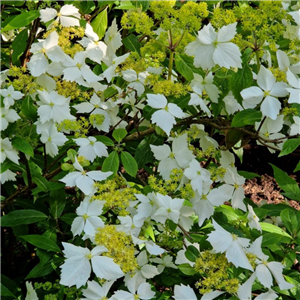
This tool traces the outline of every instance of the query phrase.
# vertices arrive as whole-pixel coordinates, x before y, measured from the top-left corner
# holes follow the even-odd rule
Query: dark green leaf
[[[254,109],[247,109],[237,113],[233,118],[231,125],[233,127],[243,127],[246,125],[254,125],[255,123],[260,121],[262,117],[262,113],[261,112]]]
[[[18,150],[32,157],[34,156],[34,152],[32,146],[24,139],[18,137],[14,137],[12,140],[12,145]]]
[[[53,252],[61,252],[61,251],[57,244],[53,240],[48,238],[48,237],[41,235],[22,235],[21,238],[33,245],[41,249],[42,249]]]
[[[16,29],[27,26],[28,25],[34,20],[40,16],[40,15],[39,11],[27,11],[29,12],[24,12],[18,15],[11,20],[2,30],[2,32],[5,32],[14,29]]]
[[[115,87],[110,87],[104,91],[104,99],[107,99],[113,96],[118,92]]]
[[[267,233],[263,235],[262,247],[268,247],[268,248],[272,247],[273,244],[277,244],[277,243],[281,242],[282,236],[278,234],[274,233]]]
[[[5,296],[14,297],[15,299],[15,295],[6,287],[1,283],[1,296],[3,296],[3,297]]]
[[[26,2],[24,1],[11,1],[7,0],[9,1],[1,1],[2,6],[3,5],[17,6],[21,6]]]
[[[143,109],[143,115],[145,119],[150,120],[150,119],[152,115],[156,110],[156,109],[151,107],[147,105],[145,105],[145,107]]]
[[[279,157],[286,155],[291,153],[299,147],[300,143],[300,138],[296,138],[294,139],[290,139],[284,142],[282,150],[279,155]]]
[[[22,100],[21,110],[25,117],[26,117],[32,121],[36,121],[37,119],[37,108],[36,108],[32,99],[30,96],[24,97],[26,98]]]
[[[77,7],[78,7],[80,12],[82,15],[89,14],[95,9],[95,5],[94,1],[78,1],[77,3]]]
[[[237,72],[233,74],[229,80],[229,86],[234,96],[239,103],[242,103],[242,98],[240,94],[241,91],[251,86],[252,84],[253,77],[252,72],[248,64],[249,63],[243,63],[242,68],[237,70]]]
[[[93,28],[95,33],[99,36],[99,39],[102,39],[105,34],[107,27],[108,23],[107,25],[108,18],[107,20],[107,8],[100,13],[98,15],[91,23],[92,28]]]
[[[284,209],[280,214],[282,221],[288,231],[292,236],[296,236],[299,229],[299,227],[300,219],[298,222],[297,218],[296,213],[293,211],[289,209]]]
[[[123,39],[122,41],[126,48],[133,52],[135,51],[139,53],[140,53],[140,43],[138,39],[135,35],[131,34]]]
[[[117,152],[116,151],[112,151],[107,158],[106,157],[103,163],[102,170],[104,172],[106,172],[111,171],[115,173],[117,173],[117,172],[119,168],[119,157]]]
[[[20,225],[29,224],[35,223],[46,219],[47,217],[45,214],[39,211],[28,209],[29,210],[24,209],[26,210],[19,210],[13,211],[1,217],[1,226],[4,227],[11,227]]]
[[[226,144],[226,148],[229,149],[233,147],[236,143],[240,141],[243,135],[243,133],[241,131],[234,128],[230,128],[227,132],[225,138]]]
[[[198,258],[200,253],[199,254],[199,250],[195,247],[196,246],[190,245],[185,252],[185,255],[188,260],[192,262],[196,262],[197,258]]]
[[[20,66],[20,63],[19,58],[23,53],[26,49],[28,37],[28,33],[27,30],[22,30],[17,36],[14,40],[12,44],[13,53],[12,54],[12,63],[15,65]]]
[[[197,271],[187,263],[183,264],[182,264],[178,266],[178,268],[183,274],[188,275],[193,275],[197,273]]]
[[[177,70],[183,77],[189,81],[191,81],[195,78],[194,77],[193,73],[198,73],[197,69],[194,65],[193,62],[193,58],[183,54],[180,54],[176,53],[175,58],[175,65]]]
[[[61,215],[63,211],[66,204],[66,198],[65,194],[64,189],[60,189],[60,190],[51,191],[50,196],[49,205],[50,203],[50,212],[52,216],[56,219]]]
[[[150,147],[150,145],[145,139],[143,140],[142,140],[136,149],[135,156],[136,161],[138,165],[138,168],[140,168],[144,165],[152,161],[153,159],[153,154]]]
[[[300,161],[299,161],[296,167],[293,172],[295,172],[300,171]]]
[[[47,178],[46,180],[43,176],[39,175],[36,175],[32,177],[32,181],[36,184],[41,191],[46,192],[48,191],[48,183]]]
[[[40,263],[35,266],[26,277],[25,279],[33,278],[37,278],[40,277],[45,276],[51,273],[54,269],[51,262],[50,261],[45,264]]]
[[[109,138],[105,136],[95,136],[96,140],[101,142],[107,146],[114,146],[114,142]]]
[[[257,174],[252,172],[242,171],[238,171],[238,174],[242,176],[247,179],[252,179],[256,177],[261,177],[261,176]]]
[[[123,138],[127,135],[127,133],[126,129],[122,128],[118,128],[120,129],[115,129],[112,134],[112,135],[117,142],[121,142]]]
[[[137,177],[136,176],[138,169],[138,165],[136,161],[132,156],[130,153],[124,151],[122,152],[121,153],[121,161],[125,170],[130,176],[135,177]]]
[[[287,175],[287,173],[281,170],[275,166],[271,164],[272,167],[274,172],[274,176],[280,188],[284,191],[285,191],[284,195],[289,198],[291,199],[300,201],[300,190],[298,185],[296,181]]]
[[[71,225],[76,217],[77,217],[77,214],[73,213],[67,213],[69,214],[64,214],[64,215],[60,217],[60,221],[61,220],[69,225]]]

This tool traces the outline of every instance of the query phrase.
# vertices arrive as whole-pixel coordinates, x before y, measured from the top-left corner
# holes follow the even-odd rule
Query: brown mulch
[[[267,204],[271,204],[288,203],[292,208],[293,206],[296,210],[300,210],[300,202],[292,200],[286,198],[281,194],[281,190],[273,177],[267,174],[263,174],[260,178],[254,178],[246,181],[244,187],[245,195],[252,200],[255,204],[260,205]]]

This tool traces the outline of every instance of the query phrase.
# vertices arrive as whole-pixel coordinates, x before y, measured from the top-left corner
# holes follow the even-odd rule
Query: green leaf
[[[242,171],[238,171],[238,173],[241,177],[242,176],[247,179],[252,179],[256,177],[261,177],[261,176],[253,172]]]
[[[127,133],[126,129],[120,128],[119,129],[115,129],[112,134],[112,135],[117,142],[121,142],[123,138],[127,135]]]
[[[226,147],[228,149],[232,148],[235,145],[240,141],[243,135],[243,133],[241,131],[234,128],[230,128],[227,132],[225,137]]]
[[[143,116],[145,119],[150,120],[152,115],[156,110],[157,112],[157,109],[153,108],[148,105],[144,105],[146,106],[143,109]]]
[[[105,136],[95,136],[96,140],[101,142],[107,146],[114,146],[114,142],[109,138]]]
[[[109,155],[104,161],[103,163],[102,170],[104,172],[113,171],[111,172],[117,173],[117,172],[119,168],[119,157],[117,151],[112,151]]]
[[[186,258],[192,262],[196,262],[197,258],[198,258],[200,253],[199,254],[199,250],[195,247],[196,246],[190,245],[185,252],[185,254]]]
[[[50,207],[50,212],[52,216],[56,219],[59,218],[63,211],[66,204],[66,198],[64,190],[64,187],[63,189],[52,191],[50,193],[50,197],[51,197],[49,201]]]
[[[26,117],[32,121],[36,121],[37,119],[37,108],[36,108],[32,99],[30,96],[28,96],[24,99],[22,100],[21,111],[24,115]]]
[[[296,138],[294,139],[290,139],[284,142],[282,149],[282,150],[279,155],[279,157],[286,155],[291,153],[299,147],[300,143],[300,138]]]
[[[15,295],[6,287],[1,283],[1,296],[5,296],[14,297],[15,299]]]
[[[177,70],[183,77],[189,81],[191,81],[195,78],[194,77],[193,73],[199,73],[197,69],[193,64],[193,58],[183,54],[180,54],[176,53],[175,58],[175,65]]]
[[[14,29],[16,29],[27,26],[28,25],[34,20],[40,16],[40,15],[39,11],[30,11],[28,12],[24,12],[18,15],[11,20],[2,30],[2,32],[5,32]]]
[[[300,219],[298,223],[297,217],[295,212],[289,209],[284,209],[280,214],[282,221],[288,231],[292,236],[296,236],[299,229]]]
[[[293,238],[289,235],[289,234],[279,227],[269,223],[261,222],[260,224],[263,231],[264,231],[280,235],[281,237],[285,237],[291,239]]]
[[[19,286],[17,285],[15,281],[12,280],[6,276],[2,274],[1,273],[1,296],[4,296],[4,294],[2,294],[4,291],[2,289],[4,287],[9,290],[12,294],[16,294],[18,290],[20,290]]]
[[[28,209],[22,209],[24,210],[19,210],[13,211],[1,217],[1,226],[4,227],[10,227],[22,225],[35,223],[46,219],[47,217],[45,214],[39,211]]]
[[[275,166],[271,164],[270,164],[272,167],[274,172],[274,176],[280,188],[284,191],[285,191],[284,195],[289,198],[293,200],[297,200],[300,201],[300,190],[298,185],[296,181],[287,175],[288,174]]]
[[[148,226],[146,230],[145,229],[145,234],[147,234],[155,243],[155,237],[154,232],[152,226]]]
[[[80,1],[78,2],[77,3],[77,7],[78,7],[80,12],[82,15],[86,14],[90,14],[95,8],[95,4],[94,1]]]
[[[254,125],[255,123],[260,121],[262,117],[262,113],[261,112],[254,109],[247,109],[237,113],[233,118],[231,125],[233,127],[243,127],[247,125]]]
[[[34,152],[32,146],[24,139],[18,137],[14,137],[12,140],[12,145],[18,150],[32,157],[34,156]]]
[[[143,11],[145,11],[149,8],[150,2],[151,1],[142,0],[140,1],[134,1],[133,4],[135,4],[137,8],[140,8],[141,7]]]
[[[248,64],[249,63],[242,63],[242,68],[237,70],[237,72],[233,74],[229,80],[229,86],[236,100],[241,104],[243,100],[240,94],[241,91],[251,86],[253,81],[253,77],[252,72]]]
[[[272,248],[271,246],[280,242],[281,242],[282,236],[278,234],[272,233],[267,233],[263,235],[263,238],[262,245],[260,246],[265,247]]]
[[[183,264],[182,264],[178,266],[178,268],[183,274],[188,275],[194,275],[198,272],[196,270],[187,263]]]
[[[130,2],[132,1],[128,1],[122,0],[124,1],[121,1],[119,6],[115,7],[115,9],[122,9],[126,10],[133,9],[137,8]]]
[[[70,225],[72,224],[74,220],[77,216],[77,214],[75,213],[67,213],[69,214],[64,214],[64,215],[60,217],[60,221],[61,220],[67,224]]]
[[[23,53],[26,49],[28,37],[28,33],[27,30],[22,30],[13,41],[12,46],[13,51],[12,56],[12,61],[13,65],[21,66],[20,65],[19,57],[23,54]]]
[[[137,146],[135,154],[135,159],[138,165],[138,168],[142,168],[142,166],[152,161],[153,159],[153,154],[150,147],[150,145],[145,139],[143,140],[142,140],[138,146]]]
[[[127,49],[133,52],[135,51],[139,53],[140,53],[140,43],[136,35],[130,34],[132,35],[130,35],[126,37],[122,40],[123,43]]]
[[[9,0],[7,1],[1,1],[2,6],[3,5],[17,6],[21,6],[26,2],[24,1],[13,1]]]
[[[129,153],[125,151],[121,152],[121,161],[125,170],[130,176],[135,177],[137,177],[136,176],[138,169],[138,165],[136,161],[133,156]]]
[[[107,100],[107,99],[112,97],[113,96],[118,93],[117,89],[114,87],[110,87],[105,90],[103,96],[104,94],[104,99]]]
[[[91,23],[91,25],[95,33],[98,35],[100,41],[104,36],[107,28],[108,23],[107,14],[107,9],[106,7]]]
[[[61,251],[57,244],[53,240],[48,238],[48,237],[41,235],[24,235],[20,237],[29,243],[41,249],[42,249],[53,252],[61,252]]]
[[[32,181],[36,184],[41,191],[46,192],[48,191],[48,183],[47,178],[46,180],[43,176],[39,175],[36,175],[32,177]]]
[[[26,277],[25,279],[33,278],[37,278],[45,276],[51,273],[54,269],[51,261],[48,262],[44,264],[40,263],[39,263],[34,267]]]
[[[295,172],[300,171],[300,161],[299,161],[296,167],[293,172]]]

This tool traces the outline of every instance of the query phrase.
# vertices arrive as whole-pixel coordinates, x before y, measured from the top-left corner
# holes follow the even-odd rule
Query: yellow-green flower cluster
[[[282,81],[287,83],[286,73],[278,68],[274,68],[272,67],[270,68],[269,68],[273,75],[275,76],[277,82],[278,81]]]
[[[70,97],[70,99],[75,100],[73,99],[85,100],[90,99],[91,96],[89,92],[80,90],[79,86],[73,82],[62,80],[61,79],[56,77],[55,79],[56,81],[56,90],[59,94],[64,96],[65,97]]]
[[[221,178],[225,178],[224,177],[226,173],[226,169],[222,167],[217,167],[219,168],[213,167],[208,170],[211,172],[211,180],[214,181],[215,181]]]
[[[26,69],[27,68],[23,67],[12,66],[8,71],[8,75],[14,77],[13,81],[12,79],[12,84],[15,90],[21,91],[26,94],[27,93],[33,93],[37,91],[37,90],[41,88],[39,84],[36,82],[34,77],[26,73]]]
[[[96,127],[97,126],[101,126],[103,123],[105,119],[105,115],[99,114],[92,114],[91,116],[90,114],[89,120],[92,125]]]
[[[176,249],[182,249],[183,245],[182,237],[180,236],[180,232],[178,231],[174,231],[169,228],[166,226],[164,227],[163,228],[163,232],[160,232],[158,236],[157,235],[157,239],[156,243],[161,247],[167,250],[173,251]]]
[[[208,251],[201,252],[199,257],[196,260],[195,266],[195,270],[200,273],[201,279],[195,284],[201,294],[205,294],[210,292],[214,290],[223,290],[227,292],[232,294],[237,292],[239,285],[239,280],[236,278],[230,278],[230,274],[229,270],[232,264],[228,262],[224,254],[214,254],[207,250]]]
[[[160,79],[159,75],[153,74],[152,74],[148,76],[146,80],[146,84],[150,85],[152,89],[155,94],[162,94],[167,97],[169,96],[173,96],[177,98],[178,98],[185,95],[190,91],[190,87],[189,85],[185,85],[180,82],[173,82],[170,80],[160,80]]]
[[[157,64],[164,61],[166,58],[166,53],[164,48],[162,52],[162,46],[155,40],[150,40],[140,49],[141,53],[141,56],[147,60],[149,60],[156,64]]]
[[[284,107],[282,111],[282,113],[285,117],[286,118],[296,116],[298,116],[298,112],[297,108],[288,107]]]
[[[176,1],[150,1],[150,6],[149,8],[154,14],[155,19],[160,20],[161,20],[172,15],[172,9],[173,7],[176,3]]]
[[[211,20],[210,21],[212,25],[216,28],[220,28],[224,26],[228,25],[232,23],[235,23],[237,19],[235,15],[233,10],[230,10],[221,8],[217,7],[219,8],[215,8],[213,12],[213,16]]]
[[[84,137],[87,135],[90,127],[90,123],[85,117],[81,116],[78,120],[70,120],[66,119],[64,120],[60,123],[57,126],[58,131],[65,132],[67,133],[74,132],[74,136],[75,138]]]
[[[121,24],[124,29],[130,29],[135,28],[135,31],[140,34],[151,35],[152,31],[151,30],[154,25],[153,21],[145,12],[141,12],[137,10],[133,10],[127,12],[123,15],[121,20]]]
[[[118,231],[114,225],[105,225],[104,227],[98,228],[95,237],[95,242],[97,245],[101,245],[105,246],[108,250],[108,252],[103,253],[103,255],[112,258],[116,264],[118,264],[122,270],[125,274],[133,271],[137,269],[138,265],[134,254],[135,250],[132,240],[131,236],[122,231]]]
[[[94,199],[99,200],[106,201],[104,206],[104,210],[108,210],[110,209],[114,211],[117,215],[122,216],[128,215],[127,207],[129,206],[130,202],[136,199],[134,194],[139,192],[135,188],[131,187],[127,187],[126,182],[123,178],[119,176],[115,176],[114,178],[103,183],[96,183],[97,191],[97,195],[92,196]]]
[[[141,56],[136,52],[131,52],[129,56],[125,61],[122,66],[122,71],[129,70],[134,70],[137,74],[141,72],[146,71],[147,67],[152,66],[150,61]]]

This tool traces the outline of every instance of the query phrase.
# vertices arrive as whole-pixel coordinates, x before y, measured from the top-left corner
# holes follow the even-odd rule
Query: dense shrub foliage
[[[275,205],[264,203],[258,206],[245,196],[243,186],[246,180],[261,175],[236,168],[242,159],[244,146],[256,144],[278,156],[291,155],[295,175],[300,169],[300,163],[295,159],[300,143],[300,64],[299,60],[300,32],[300,4],[295,1],[1,1],[2,16],[1,129],[2,284],[1,293],[3,299],[120,299],[175,299],[179,300],[210,299],[300,299],[300,212],[286,204]],[[300,190],[295,180],[273,163],[273,174],[286,199],[300,201]]]

